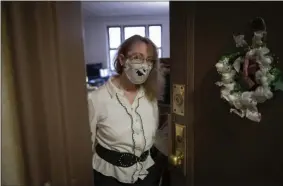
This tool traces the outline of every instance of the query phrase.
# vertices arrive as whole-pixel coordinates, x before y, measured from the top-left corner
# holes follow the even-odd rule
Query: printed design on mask
[[[283,84],[282,73],[276,66],[278,59],[270,51],[266,44],[265,39],[267,34],[264,20],[261,18],[256,18],[256,20],[262,24],[256,28],[262,28],[254,31],[251,46],[246,42],[243,35],[234,36],[235,43],[238,50],[237,52],[222,56],[216,65],[217,72],[221,75],[221,80],[215,83],[217,86],[221,87],[221,98],[228,102],[233,107],[230,109],[230,113],[234,113],[243,118],[245,117],[255,122],[260,122],[262,117],[260,112],[258,111],[257,104],[262,103],[273,98],[275,91],[283,91]]]
[[[129,80],[134,84],[143,84],[147,79],[152,69],[152,64],[140,59],[127,59],[125,63],[125,73]]]

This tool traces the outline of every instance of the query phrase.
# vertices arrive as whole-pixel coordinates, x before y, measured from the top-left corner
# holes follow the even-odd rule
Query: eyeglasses
[[[125,57],[131,60],[141,60],[146,62],[147,63],[151,63],[151,64],[155,63],[156,60],[152,59],[152,57],[149,57],[145,58],[143,54],[139,53],[136,53],[128,55]]]

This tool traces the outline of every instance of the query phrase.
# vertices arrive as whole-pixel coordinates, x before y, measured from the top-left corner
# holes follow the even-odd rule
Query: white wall
[[[162,37],[163,57],[170,57],[170,50],[169,27],[169,15],[167,16],[138,16],[116,17],[103,17],[89,18],[84,21],[84,47],[86,63],[103,63],[103,67],[106,68],[108,67],[108,49],[107,30],[107,26],[128,25],[135,25],[158,24],[162,24]]]

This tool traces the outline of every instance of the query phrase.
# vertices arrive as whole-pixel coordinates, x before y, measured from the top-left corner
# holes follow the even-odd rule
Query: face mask
[[[125,64],[125,73],[130,81],[134,84],[140,84],[144,83],[147,79],[149,75],[152,68],[152,65],[147,63],[144,63],[143,60],[127,60]]]

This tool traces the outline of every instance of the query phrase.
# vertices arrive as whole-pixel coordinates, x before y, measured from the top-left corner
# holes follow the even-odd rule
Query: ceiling
[[[86,1],[82,3],[83,11],[85,17],[91,17],[95,16],[97,17],[116,16],[135,16],[156,15],[168,15],[169,13],[169,1],[159,2],[96,2]]]

